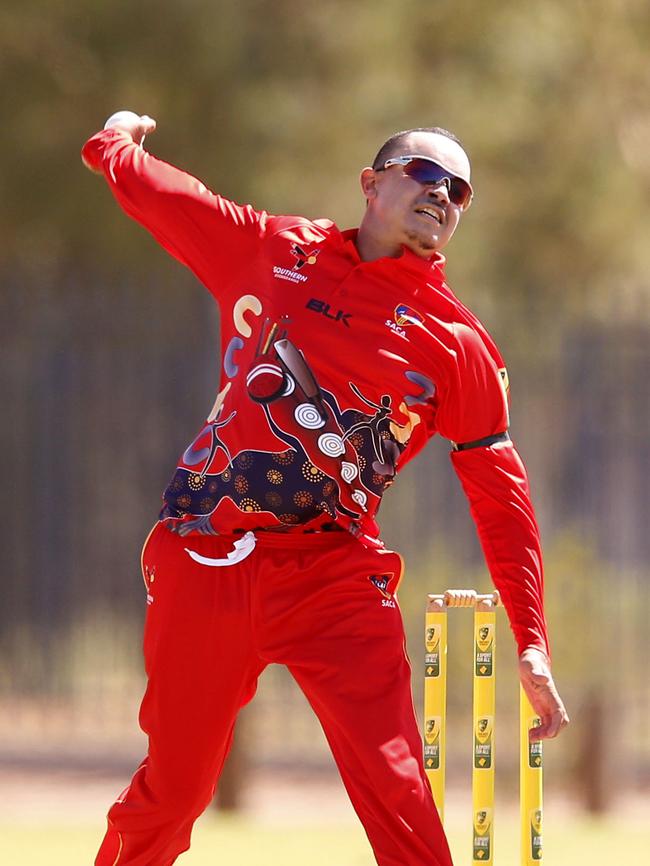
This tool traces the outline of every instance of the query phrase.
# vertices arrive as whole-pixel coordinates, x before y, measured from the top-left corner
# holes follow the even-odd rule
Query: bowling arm
[[[543,568],[539,532],[529,492],[528,479],[524,465],[512,442],[508,439],[489,446],[451,452],[452,463],[466,494],[489,570],[505,606],[520,654],[533,646],[549,659],[549,645],[543,606]]]
[[[88,140],[82,150],[82,159],[90,170],[103,174],[113,194],[125,213],[146,228],[166,251],[192,270],[210,290],[221,289],[258,250],[266,228],[267,214],[253,209],[250,205],[240,206],[212,192],[198,179],[146,152],[126,130],[114,126],[97,133]]]

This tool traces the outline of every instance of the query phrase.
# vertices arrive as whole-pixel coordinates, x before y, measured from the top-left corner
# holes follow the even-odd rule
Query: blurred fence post
[[[604,691],[607,686],[603,683],[602,690],[593,686],[588,693],[579,717],[580,748],[575,769],[580,799],[586,811],[594,815],[601,815],[608,811],[611,804],[611,788],[607,783],[611,776],[608,770],[608,764],[611,754],[612,746],[607,741],[607,730],[613,730],[608,726],[606,697]]]

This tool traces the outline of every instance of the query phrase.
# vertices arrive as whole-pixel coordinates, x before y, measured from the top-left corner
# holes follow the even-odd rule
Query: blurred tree
[[[531,468],[543,523],[552,531],[581,519],[593,548],[633,559],[642,548],[647,416],[640,393],[648,377],[650,137],[650,9],[646,0],[401,0],[332,0],[321,4],[284,0],[64,0],[24,0],[0,6],[0,111],[6,120],[0,140],[0,270],[2,281],[0,328],[8,386],[2,446],[6,502],[0,547],[4,554],[0,688],[59,692],[70,688],[71,667],[61,662],[61,632],[105,602],[114,616],[125,619],[141,598],[136,551],[174,458],[211,404],[218,374],[211,300],[139,230],[131,230],[103,185],[80,165],[79,148],[115,109],[130,108],[156,116],[160,128],[147,144],[155,154],[186,168],[226,195],[273,211],[332,217],[343,226],[357,223],[363,207],[356,176],[389,134],[404,127],[438,124],[456,131],[472,156],[477,199],[449,250],[450,283],[489,326],[508,357],[514,396],[513,428]],[[388,542],[412,552],[413,582],[405,586],[404,605],[414,618],[433,580],[477,576],[478,546],[456,481],[439,445],[429,450],[389,496],[383,514]],[[579,605],[598,567],[570,552],[550,559],[558,574],[549,600],[558,656],[580,701],[600,685],[575,633],[594,635],[604,611]],[[624,601],[616,621],[621,635],[640,633],[619,624],[642,621],[641,581],[618,576]],[[101,661],[116,655],[105,634],[122,639],[106,614]],[[432,535],[449,542],[444,557],[433,555]],[[626,518],[637,512],[635,532],[620,527],[623,501]],[[643,720],[642,691],[629,689]],[[84,650],[80,662],[92,669],[96,655]],[[635,672],[631,647],[620,658]]]
[[[526,321],[552,320],[558,303],[580,315],[614,285],[639,282],[649,263],[644,227],[650,189],[648,70],[646,48],[650,34],[650,13],[644,0],[551,0],[541,5],[530,0],[392,3],[388,0],[307,4],[289,0],[197,0],[127,3],[27,1],[0,11],[0,108],[9,120],[0,147],[3,168],[2,258],[40,271],[86,261],[94,269],[148,267],[163,260],[138,234],[124,231],[122,217],[77,160],[80,143],[116,108],[126,106],[158,116],[161,128],[150,143],[154,152],[185,166],[228,195],[275,210],[331,215],[343,223],[357,222],[362,207],[354,176],[388,134],[401,127],[439,122],[459,132],[474,159],[478,195],[463,232],[451,248],[452,272],[466,294],[499,306],[500,328],[526,336]]]

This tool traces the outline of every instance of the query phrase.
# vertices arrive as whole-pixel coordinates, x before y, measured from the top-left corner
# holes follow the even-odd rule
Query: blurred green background
[[[447,251],[449,283],[491,330],[508,362],[512,392],[512,434],[528,464],[546,550],[548,607],[556,677],[574,724],[546,749],[547,851],[554,866],[625,843],[629,862],[642,862],[641,831],[650,803],[650,682],[647,671],[649,602],[650,334],[650,8],[646,0],[435,0],[299,2],[292,0],[140,0],[16,0],[0,8],[0,104],[4,120],[0,146],[0,252],[3,409],[0,471],[8,494],[0,529],[0,798],[5,808],[0,844],[19,863],[91,863],[109,801],[126,783],[144,747],[135,722],[143,681],[139,643],[144,601],[137,556],[178,455],[202,424],[218,386],[217,312],[206,291],[121,214],[100,180],[82,168],[78,149],[115,109],[128,108],[157,117],[159,127],[146,144],[155,154],[200,176],[213,190],[269,210],[333,218],[342,228],[358,224],[363,205],[356,178],[390,133],[413,126],[440,125],[455,131],[472,157],[476,200]],[[188,864],[222,851],[220,862],[244,862],[263,850],[273,862],[294,862],[270,839],[277,830],[300,847],[296,862],[319,855],[345,866],[372,861],[348,807],[317,724],[283,669],[267,670],[257,699],[244,714],[221,794],[221,810],[240,810],[235,819],[208,817]],[[386,541],[405,554],[408,575],[399,595],[407,621],[417,706],[421,703],[422,630],[426,593],[452,586],[489,586],[467,507],[441,442],[433,442],[387,496],[381,514]],[[459,828],[469,815],[469,621],[460,614],[452,624],[450,670],[450,823]],[[500,634],[498,743],[503,822],[512,829],[517,792],[515,653],[504,619]]]

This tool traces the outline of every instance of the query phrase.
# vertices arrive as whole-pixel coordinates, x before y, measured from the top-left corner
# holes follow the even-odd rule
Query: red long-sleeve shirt
[[[222,337],[222,387],[203,427],[183,455],[165,492],[162,517],[183,533],[229,533],[244,529],[322,528],[346,520],[372,534],[381,497],[400,469],[437,433],[466,448],[452,451],[452,463],[466,493],[493,581],[501,593],[520,651],[531,645],[549,651],[543,608],[543,579],[540,543],[524,465],[509,438],[505,366],[498,349],[481,323],[455,296],[445,282],[443,255],[424,260],[406,249],[400,257],[361,262],[355,243],[356,231],[341,232],[331,221],[271,215],[212,194],[199,180],[151,156],[118,129],[110,129],[93,136],[82,149],[88,167],[103,172],[120,206],[203,282],[220,304]]]

